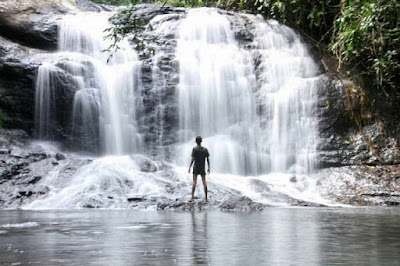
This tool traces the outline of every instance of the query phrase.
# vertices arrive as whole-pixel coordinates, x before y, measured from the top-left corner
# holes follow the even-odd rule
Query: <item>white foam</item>
[[[0,228],[24,228],[35,227],[39,226],[39,223],[35,222],[27,222],[25,223],[9,224],[0,225]]]

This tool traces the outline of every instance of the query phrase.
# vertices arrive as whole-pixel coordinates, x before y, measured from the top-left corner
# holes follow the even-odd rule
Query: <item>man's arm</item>
[[[207,171],[209,175],[210,173],[210,162],[209,157],[206,157],[208,166],[208,171]]]
[[[190,170],[194,162],[194,157],[191,157],[191,160],[188,172],[189,172],[190,175]]]

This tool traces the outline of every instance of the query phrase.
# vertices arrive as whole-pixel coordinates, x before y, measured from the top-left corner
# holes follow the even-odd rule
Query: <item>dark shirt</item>
[[[209,152],[208,152],[207,148],[203,147],[199,147],[197,146],[193,148],[191,157],[195,158],[194,159],[194,169],[199,171],[204,172],[205,164],[205,158],[210,156]]]

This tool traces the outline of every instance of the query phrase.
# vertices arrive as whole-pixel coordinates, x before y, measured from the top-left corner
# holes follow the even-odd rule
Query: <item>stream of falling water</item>
[[[49,139],[53,138],[57,129],[57,119],[62,120],[66,117],[56,118],[58,95],[67,94],[66,90],[61,91],[60,84],[57,80],[59,71],[74,82],[67,87],[74,96],[72,110],[72,130],[75,141],[82,142],[84,148],[88,146],[95,151],[100,150],[106,154],[124,154],[141,151],[143,143],[142,136],[137,132],[136,113],[137,99],[136,95],[140,95],[140,63],[135,52],[126,40],[122,40],[119,45],[120,49],[114,54],[108,64],[109,53],[102,51],[110,46],[110,41],[104,39],[104,30],[112,25],[108,22],[109,14],[99,13],[86,13],[65,17],[61,23],[59,37],[59,58],[50,63],[42,65],[39,69],[36,87],[36,121],[39,138],[44,139]]]
[[[230,173],[242,175],[262,174],[272,172],[284,172],[305,173],[313,170],[315,163],[316,145],[318,141],[317,122],[315,113],[317,72],[315,64],[300,39],[294,31],[274,21],[266,22],[254,16],[247,16],[254,26],[254,42],[252,51],[241,49],[235,38],[229,19],[212,9],[194,9],[189,11],[187,17],[181,24],[176,54],[180,64],[179,107],[180,125],[180,140],[185,143],[182,161],[189,156],[190,148],[196,135],[202,135],[213,157],[213,170],[222,173]],[[261,61],[257,67],[253,67],[253,60]]]
[[[215,9],[201,8],[189,10],[185,18],[174,22],[166,18],[169,24],[177,23],[175,60],[179,63],[179,83],[176,90],[178,125],[176,137],[178,142],[172,145],[176,155],[170,160],[153,161],[146,153],[144,138],[156,126],[146,125],[148,132],[139,132],[137,118],[141,114],[143,87],[140,80],[141,63],[135,51],[126,40],[121,40],[120,49],[107,65],[108,54],[101,51],[110,45],[103,38],[103,30],[109,26],[109,14],[99,13],[87,13],[65,17],[60,26],[60,45],[57,59],[39,67],[36,89],[36,111],[37,131],[40,139],[50,139],[59,133],[61,116],[57,112],[58,105],[68,93],[73,95],[71,123],[72,136],[81,144],[81,150],[102,151],[106,156],[83,163],[67,179],[65,172],[74,167],[77,159],[73,157],[61,164],[41,182],[53,191],[49,197],[34,201],[26,208],[70,208],[90,206],[114,208],[128,207],[128,197],[141,198],[152,201],[190,197],[190,178],[186,171],[195,136],[202,135],[206,146],[211,153],[212,175],[208,177],[211,198],[219,203],[231,195],[245,195],[256,201],[272,204],[290,204],[295,199],[317,202],[325,202],[318,193],[317,180],[310,177],[317,163],[316,148],[318,141],[317,121],[315,111],[317,99],[316,92],[319,78],[316,65],[298,35],[291,29],[272,20],[267,21],[252,15],[240,15],[251,27],[254,40],[244,49],[236,39],[229,16]],[[158,67],[153,67],[153,84],[163,86],[154,91],[164,91],[166,81],[155,79],[165,78]],[[163,121],[164,105],[154,107],[156,114],[156,123],[163,123],[160,128],[165,128],[168,121]],[[161,63],[163,53],[155,51],[154,64]],[[157,132],[155,145],[162,145],[163,132]],[[61,80],[59,72],[66,74],[67,80]],[[153,101],[164,104],[160,95]],[[161,23],[159,31],[170,30]],[[63,89],[58,85],[68,83]]]

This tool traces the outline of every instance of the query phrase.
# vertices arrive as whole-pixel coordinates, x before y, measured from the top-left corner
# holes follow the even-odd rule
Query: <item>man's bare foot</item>
[[[193,202],[194,200],[194,198],[192,198],[187,201],[189,202]]]

